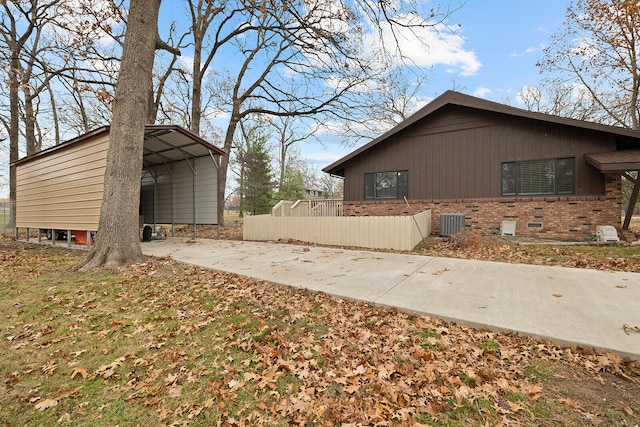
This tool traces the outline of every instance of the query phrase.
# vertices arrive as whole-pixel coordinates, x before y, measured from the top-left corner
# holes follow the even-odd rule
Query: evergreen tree
[[[295,164],[290,164],[285,167],[283,179],[279,188],[277,197],[281,200],[292,200],[292,201],[304,199],[306,195],[305,178],[304,171]]]
[[[246,150],[238,155],[241,166],[241,175],[240,184],[242,197],[241,202],[241,210],[256,215],[269,213],[273,203],[273,189],[274,185],[267,142],[268,136],[260,132],[251,132],[252,137],[246,141]]]

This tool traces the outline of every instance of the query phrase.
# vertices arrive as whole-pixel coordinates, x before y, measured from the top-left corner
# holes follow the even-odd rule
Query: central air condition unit
[[[465,214],[440,214],[440,236],[444,237],[447,236],[452,236],[463,230],[465,226]]]
[[[608,225],[603,226],[596,226],[596,237],[598,242],[620,242],[615,227]]]

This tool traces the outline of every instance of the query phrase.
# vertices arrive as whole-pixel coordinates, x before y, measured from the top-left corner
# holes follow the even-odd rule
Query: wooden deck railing
[[[337,217],[342,216],[343,210],[343,203],[341,199],[313,199],[311,200],[299,200],[295,202],[289,201],[280,201],[272,210],[272,216],[277,217]]]

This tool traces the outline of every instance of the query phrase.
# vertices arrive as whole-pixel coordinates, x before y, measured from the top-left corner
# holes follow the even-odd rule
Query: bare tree
[[[281,116],[273,119],[271,125],[275,131],[274,133],[277,144],[277,153],[276,157],[278,164],[278,186],[280,193],[284,187],[287,169],[291,162],[291,153],[294,149],[297,143],[311,139],[318,130],[318,127],[311,127],[306,125],[298,120],[293,116]]]
[[[519,101],[524,104],[526,110],[586,121],[601,122],[606,122],[606,118],[602,116],[602,111],[598,104],[593,98],[588,90],[580,86],[568,85],[557,79],[546,79],[542,81],[540,86],[527,86],[522,88],[517,95]],[[510,105],[510,100],[506,99],[505,103]]]
[[[640,108],[639,104],[640,78],[640,9],[636,0],[578,0],[567,9],[567,16],[563,32],[554,37],[550,46],[545,49],[543,59],[539,64],[543,72],[560,74],[565,85],[582,87],[605,114],[599,121],[614,125],[640,130]]]
[[[96,244],[82,265],[82,269],[86,270],[101,266],[115,268],[127,262],[134,262],[143,259],[139,238],[138,215],[138,204],[131,202],[139,200],[145,123],[147,119],[148,92],[140,89],[151,84],[155,50],[160,47],[165,48],[166,44],[162,43],[158,34],[158,16],[161,0],[132,0],[131,2],[122,56],[121,66],[117,82],[113,118],[109,135],[110,141],[105,176],[104,193],[98,230],[98,238]]]
[[[323,196],[326,198],[343,198],[344,182],[343,178],[339,177],[332,176],[323,172],[321,176],[320,174],[318,185],[323,192]]]
[[[9,137],[10,165],[18,160],[20,133],[20,89],[27,90],[24,97],[31,100],[29,89],[30,67],[26,71],[22,61],[26,57],[31,67],[34,63],[39,46],[39,39],[43,29],[50,20],[50,12],[60,1],[39,2],[35,0],[28,1],[2,2],[2,21],[0,21],[0,35],[4,53],[2,59],[8,62],[6,69],[9,95],[9,120],[4,122]],[[26,119],[27,153],[36,152],[35,127],[32,104],[25,107]],[[13,203],[16,199],[16,175],[15,166],[10,166],[10,199]],[[11,215],[11,227],[15,222],[15,204],[12,204]]]
[[[387,37],[386,43],[393,44],[399,42],[394,28],[402,27],[411,30],[432,26],[444,20],[450,10],[431,9],[427,19],[419,18],[420,1],[402,0],[394,3],[360,0],[353,2],[320,0],[287,2],[285,7],[276,3],[251,0],[217,1],[189,0],[188,7],[193,47],[193,64],[188,71],[174,74],[174,83],[184,88],[190,99],[188,104],[175,97],[161,108],[163,113],[182,121],[195,133],[202,134],[202,125],[214,111],[222,111],[230,117],[223,133],[223,148],[226,154],[221,159],[220,186],[226,188],[228,166],[238,125],[245,117],[258,114],[298,117],[315,117],[325,122],[331,119],[344,123],[356,120],[363,122],[371,110],[364,106],[370,104],[360,92],[366,82],[384,75],[384,68],[379,62],[382,53],[365,42],[365,33],[378,33],[379,38]],[[216,61],[222,54],[234,56],[234,63]],[[224,198],[222,193],[218,204],[221,218]],[[210,102],[213,96],[217,98],[216,109]],[[166,94],[176,93],[173,87]],[[385,43],[381,42],[379,49],[384,49]]]

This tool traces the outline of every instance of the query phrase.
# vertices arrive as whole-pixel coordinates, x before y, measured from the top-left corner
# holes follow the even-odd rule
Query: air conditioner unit
[[[597,241],[602,243],[607,242],[619,242],[619,237],[618,239],[617,232],[614,226],[606,225],[604,226],[596,226],[596,235]]]
[[[440,214],[440,236],[444,237],[447,236],[452,236],[463,230],[465,226],[465,214]]]

